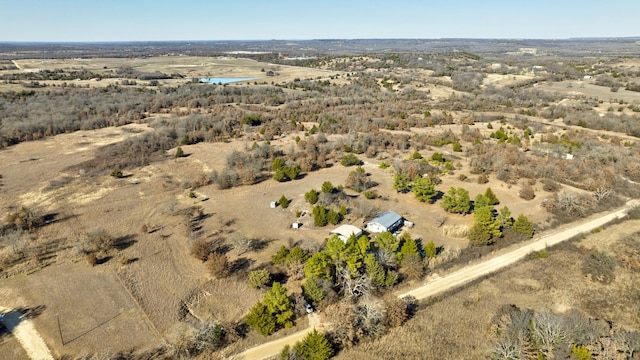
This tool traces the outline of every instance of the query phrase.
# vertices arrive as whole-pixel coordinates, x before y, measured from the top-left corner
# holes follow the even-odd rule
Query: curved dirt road
[[[447,275],[430,280],[422,286],[398,295],[400,298],[410,295],[420,300],[432,296],[446,292],[461,286],[469,282],[488,275],[517,262],[530,254],[558,244],[580,234],[587,233],[594,229],[602,226],[618,218],[624,217],[630,209],[640,204],[638,200],[631,200],[623,207],[593,219],[578,223],[566,229],[547,234],[521,247],[478,264],[469,266]],[[304,330],[283,338],[269,342],[247,350],[230,358],[238,360],[262,360],[277,355],[285,345],[293,345],[313,329],[313,323],[320,325],[318,321],[310,319],[310,327]]]
[[[20,314],[4,307],[0,307],[0,320],[7,329],[14,335],[32,360],[52,360],[54,359],[45,343],[36,330],[31,321],[25,318]]]

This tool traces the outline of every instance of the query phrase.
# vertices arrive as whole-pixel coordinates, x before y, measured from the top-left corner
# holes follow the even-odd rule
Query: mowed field
[[[280,246],[298,242],[311,247],[320,247],[332,227],[315,228],[311,215],[296,218],[296,211],[311,211],[311,206],[304,201],[304,193],[329,181],[336,186],[342,185],[353,168],[335,164],[331,167],[306,174],[299,180],[281,183],[269,179],[255,185],[220,190],[213,184],[194,190],[195,199],[189,196],[190,189],[184,185],[213,170],[222,171],[229,153],[249,146],[249,141],[237,140],[226,143],[202,143],[182,147],[188,157],[173,159],[171,149],[164,160],[124,172],[124,178],[116,179],[107,174],[87,175],[90,169],[81,167],[102,147],[151,130],[144,124],[132,124],[122,127],[65,134],[39,141],[21,143],[0,152],[0,173],[4,176],[0,197],[3,214],[25,205],[52,219],[28,245],[38,254],[7,274],[12,278],[0,280],[0,301],[3,305],[41,309],[33,322],[55,355],[77,354],[81,351],[116,351],[134,347],[152,347],[180,336],[191,318],[221,322],[239,320],[262,295],[264,291],[248,289],[245,276],[248,271],[264,265]],[[344,190],[354,201],[366,201],[378,211],[394,210],[416,224],[410,231],[414,238],[432,241],[448,250],[467,247],[467,239],[445,238],[435,218],[446,215],[448,225],[471,225],[473,216],[447,215],[439,205],[421,203],[410,194],[397,194],[392,187],[393,171],[378,167],[382,160],[389,162],[408,158],[409,152],[382,153],[377,159],[361,158],[380,198],[368,201],[349,190]],[[547,215],[539,204],[546,195],[538,184],[536,200],[524,203],[517,195],[519,186],[508,186],[492,181],[488,184],[478,184],[469,172],[466,160],[458,158],[455,173],[444,175],[438,189],[444,192],[451,186],[464,186],[473,198],[490,186],[501,201],[500,206],[508,205],[515,217],[522,213],[543,224]],[[189,254],[194,238],[205,238],[226,249],[237,275],[227,280],[211,280],[203,263]],[[93,268],[81,253],[82,243],[88,234],[102,229],[119,240],[119,246]],[[231,248],[234,237],[252,238],[264,245],[258,250],[239,254]],[[190,231],[184,209],[199,209],[202,215],[195,234]],[[285,148],[292,145],[295,136],[305,137],[302,131],[271,141],[272,146]],[[270,208],[269,203],[284,195],[292,201],[288,209]],[[361,226],[368,220],[350,212],[343,222]],[[428,158],[435,151],[451,152],[449,148],[423,150],[422,155]],[[303,223],[302,229],[292,229],[290,225],[297,220]],[[11,254],[11,247],[4,247],[0,252],[3,257]],[[467,180],[459,180],[460,172],[468,175]],[[5,341],[7,347],[12,349],[14,341]],[[136,328],[135,336],[122,336],[129,333]],[[250,338],[249,344],[261,340]]]

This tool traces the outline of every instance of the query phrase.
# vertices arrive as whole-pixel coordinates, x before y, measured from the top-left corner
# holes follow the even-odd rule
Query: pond
[[[199,78],[199,81],[203,83],[218,84],[226,84],[235,82],[248,81],[256,79],[254,78]]]

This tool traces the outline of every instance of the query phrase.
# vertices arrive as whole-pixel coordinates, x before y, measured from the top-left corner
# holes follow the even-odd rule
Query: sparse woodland
[[[616,95],[638,93],[640,66],[626,66],[625,59],[568,57],[562,62],[547,59],[486,57],[467,52],[343,55],[332,54],[291,64],[279,58],[267,60],[328,71],[326,77],[260,81],[249,84],[215,85],[189,82],[167,85],[164,80],[189,78],[178,72],[141,72],[125,65],[111,72],[53,70],[19,74],[10,62],[0,62],[0,80],[25,89],[0,91],[0,151],[7,153],[21,144],[79,131],[145,123],[150,128],[103,147],[65,172],[82,174],[82,181],[126,181],[129,174],[153,164],[190,162],[190,145],[238,144],[222,156],[221,165],[175,185],[167,175],[166,189],[184,188],[189,201],[207,201],[221,191],[239,191],[254,186],[295,186],[312,175],[343,167],[349,168],[343,184],[327,181],[298,193],[280,192],[271,205],[294,221],[308,217],[304,226],[314,230],[341,224],[363,224],[378,214],[381,202],[386,208],[403,201],[439,212],[430,222],[431,230],[466,246],[437,245],[427,236],[414,236],[414,232],[367,234],[344,241],[335,235],[320,238],[274,239],[223,230],[233,227],[233,220],[224,220],[224,208],[208,214],[201,206],[167,201],[162,212],[172,226],[142,224],[138,235],[121,236],[99,227],[85,234],[71,234],[48,247],[39,245],[43,229],[77,215],[43,211],[17,203],[2,205],[0,277],[9,278],[63,261],[50,254],[71,251],[94,267],[113,266],[132,297],[150,311],[131,268],[140,259],[127,256],[127,248],[154,235],[155,246],[172,237],[180,237],[181,251],[204,270],[189,293],[174,301],[176,317],[188,330],[152,350],[129,350],[104,359],[223,358],[307,325],[305,303],[312,306],[328,330],[311,332],[303,341],[282,351],[281,359],[371,358],[452,359],[635,359],[640,351],[637,278],[637,232],[602,248],[581,245],[582,238],[540,254],[495,276],[506,284],[490,278],[453,294],[422,302],[395,296],[399,288],[413,287],[429,276],[481,260],[500,249],[527,241],[538,233],[616,207],[640,196],[640,96],[630,101]],[[204,299],[226,283],[247,289],[241,314],[222,322]],[[550,86],[585,83],[585,74],[594,77],[589,86],[606,87],[607,97],[555,91]],[[75,87],[72,79],[117,78],[119,82],[98,88]],[[513,203],[538,208],[540,215],[534,218],[514,210]],[[555,287],[564,304],[544,304],[535,291],[552,298]],[[42,191],[60,189],[73,179],[57,180]],[[532,279],[517,283],[507,278],[510,271]],[[217,231],[206,234],[214,220],[221,221]],[[469,193],[471,185],[483,187],[483,193]],[[635,221],[637,210],[621,221]],[[514,195],[501,199],[496,190]]]

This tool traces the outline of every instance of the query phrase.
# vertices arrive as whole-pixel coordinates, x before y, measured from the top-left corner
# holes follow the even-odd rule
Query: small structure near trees
[[[387,231],[391,233],[395,232],[403,226],[404,222],[404,218],[395,212],[393,211],[386,211],[370,221],[366,227],[367,231],[375,233],[381,233]]]
[[[345,224],[329,232],[332,235],[336,235],[346,243],[350,237],[354,235],[357,239],[363,234],[363,230],[353,225]]]

